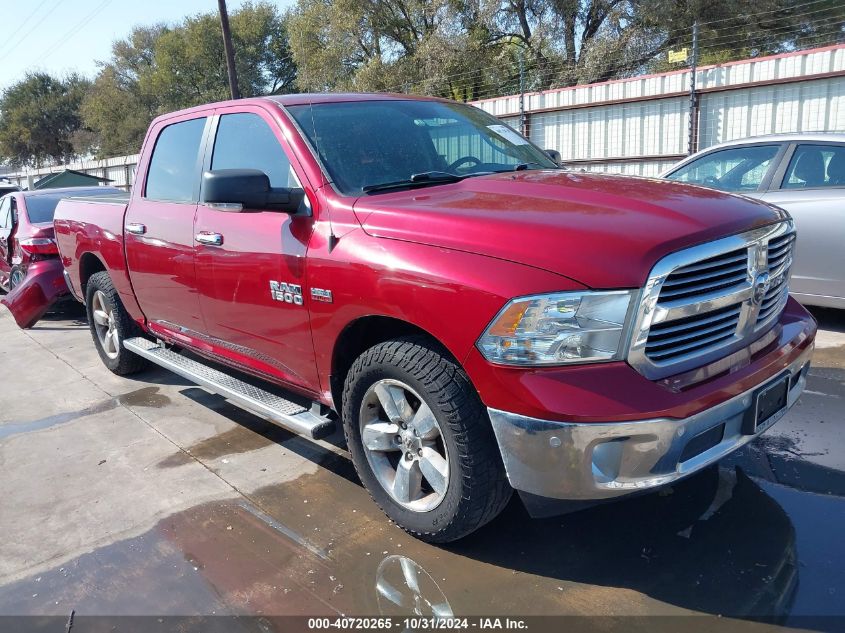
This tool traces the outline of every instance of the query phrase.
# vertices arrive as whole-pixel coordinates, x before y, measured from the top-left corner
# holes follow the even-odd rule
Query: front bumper
[[[753,393],[773,378],[769,376],[741,394],[683,419],[660,418],[608,423],[597,422],[571,423],[533,418],[492,408],[488,410],[510,483],[515,490],[547,498],[585,501],[606,499],[665,485],[705,468],[750,441],[783,416],[795,402],[804,388],[813,346],[809,345],[777,375],[789,374],[790,380],[786,407],[767,421],[763,430],[750,435],[742,432],[746,412],[754,405]]]

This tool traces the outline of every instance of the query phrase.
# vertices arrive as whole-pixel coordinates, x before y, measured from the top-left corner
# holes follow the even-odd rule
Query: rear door
[[[194,114],[188,117],[160,122],[150,133],[147,144],[154,143],[152,152],[145,152],[149,158],[139,166],[139,174],[124,221],[125,248],[128,267],[138,302],[153,330],[182,331],[193,338],[204,329],[196,289],[193,227],[199,191],[202,150],[210,119],[207,114]]]
[[[306,251],[313,229],[313,218],[307,211],[301,215],[246,209],[235,212],[200,204],[197,211],[194,233],[196,237],[197,286],[207,331],[217,348],[217,352],[264,374],[304,388],[318,384],[308,313],[303,293],[306,289]],[[257,105],[217,109],[214,134],[210,139],[205,164],[206,169],[258,169],[268,175],[272,187],[301,187],[305,174],[297,175],[298,165],[271,113]]]
[[[798,234],[791,284],[791,291],[802,298],[814,296],[845,298],[845,210],[845,143],[798,143],[793,145],[763,199],[787,210],[794,218]]]

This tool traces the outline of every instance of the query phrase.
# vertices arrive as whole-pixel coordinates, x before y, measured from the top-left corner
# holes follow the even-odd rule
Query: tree
[[[28,73],[22,80],[5,90],[0,98],[0,160],[14,166],[32,166],[39,167],[48,162],[59,163],[68,161],[80,153],[74,142],[83,128],[79,107],[90,82],[78,75],[72,74],[63,79],[53,77],[45,73]]]
[[[101,156],[130,153],[138,150],[151,119],[162,113],[228,98],[228,82],[218,16],[213,12],[188,17],[180,24],[170,27],[163,25],[135,28],[127,38],[114,43],[111,59],[103,63],[82,108],[85,123],[96,133],[96,153]],[[283,17],[274,6],[266,2],[246,3],[229,15],[241,94],[246,97],[264,94],[275,94],[292,90],[297,70],[291,59]]]
[[[299,70],[298,85],[303,90],[350,89],[380,90],[395,89],[469,99],[517,92],[519,84],[519,60],[523,61],[527,88],[536,90],[613,79],[666,68],[665,51],[691,45],[692,22],[699,21],[702,59],[729,60],[790,50],[796,47],[843,41],[841,0],[820,0],[807,9],[806,0],[647,0],[379,0],[300,0],[288,14],[291,48]]]

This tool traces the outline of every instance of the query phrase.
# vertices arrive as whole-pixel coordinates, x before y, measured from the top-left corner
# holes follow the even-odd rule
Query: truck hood
[[[554,272],[592,288],[625,288],[642,286],[654,264],[665,255],[687,247],[785,219],[786,212],[761,202],[701,187],[656,179],[544,170],[474,177],[452,184],[366,196],[358,199],[353,208],[364,230],[373,236],[414,242],[508,260]]]

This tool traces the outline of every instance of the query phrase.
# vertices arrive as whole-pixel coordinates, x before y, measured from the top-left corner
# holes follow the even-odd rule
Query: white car
[[[762,136],[719,144],[692,155],[661,175],[668,179],[701,185],[758,198],[786,209],[794,218],[799,234],[792,272],[791,290],[793,295],[804,304],[845,309],[845,133],[806,133]]]

